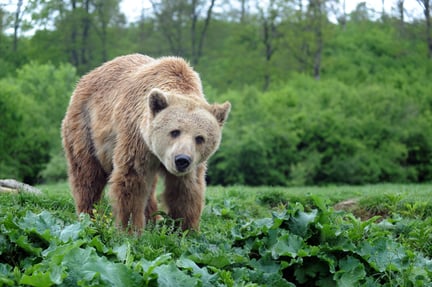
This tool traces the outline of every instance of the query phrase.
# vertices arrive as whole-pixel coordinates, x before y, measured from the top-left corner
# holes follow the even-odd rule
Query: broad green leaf
[[[62,266],[51,264],[50,273],[50,278],[53,283],[57,285],[62,283],[63,279],[67,277],[67,274],[68,273],[64,272],[64,268]]]
[[[371,242],[367,241],[363,242],[358,252],[363,258],[367,260],[372,267],[376,268],[379,272],[390,271],[401,271],[403,267],[408,265],[407,259],[407,254],[403,247],[403,246],[391,239],[384,237]]]
[[[35,214],[29,211],[28,211],[24,218],[17,223],[23,230],[30,231],[34,231],[45,239],[49,241],[50,237],[51,237],[50,233],[53,234],[59,231],[62,227],[62,222],[52,216],[52,214],[47,211],[43,211],[39,214]]]
[[[261,218],[263,219],[258,219],[253,221],[254,226],[261,231],[266,233],[274,224],[274,222],[272,218]]]
[[[337,283],[337,287],[346,287],[359,286],[361,280],[365,279],[366,274],[364,266],[359,260],[351,256],[344,258],[339,261],[339,271],[336,272],[333,278]]]
[[[163,287],[183,287],[181,286],[188,287],[197,286],[198,282],[198,279],[193,277],[188,276],[177,268],[177,266],[172,262],[168,264],[156,267],[154,271],[158,274],[157,283],[158,281],[158,286]]]
[[[38,287],[47,287],[52,286],[55,284],[51,279],[50,273],[48,272],[34,272],[34,273],[30,275],[24,274],[21,279],[19,283],[24,285],[28,285]]]
[[[169,252],[168,254],[164,254],[158,257],[154,260],[150,261],[143,259],[137,264],[138,269],[141,269],[145,283],[147,285],[152,281],[157,279],[158,275],[154,272],[155,268],[168,262],[172,259],[172,256]]]
[[[0,263],[0,286],[4,286],[3,285],[7,286],[11,286],[15,285],[13,278],[12,280],[13,276],[12,267],[7,264]]]
[[[113,251],[117,256],[117,258],[121,261],[125,262],[128,256],[128,254],[130,251],[130,245],[127,243],[126,243],[119,246],[114,247]]]
[[[282,224],[287,218],[287,213],[285,209],[283,212],[272,212],[272,218],[274,222],[271,228],[274,229],[275,229],[279,228]]]
[[[168,262],[172,259],[172,255],[169,253],[165,254],[164,254],[156,258],[156,259],[152,261],[148,261],[144,259],[143,258],[140,262],[140,265],[142,268],[144,272],[151,272],[153,271],[155,267],[159,266]]]
[[[67,242],[70,240],[76,240],[79,238],[80,232],[84,231],[83,230],[83,227],[81,223],[79,222],[77,223],[65,226],[63,229],[61,229],[58,235],[59,239],[63,242]]]
[[[304,284],[306,283],[305,287],[306,286],[314,284],[314,282],[318,282],[319,280],[323,280],[323,282],[328,282],[327,278],[330,276],[328,265],[324,262],[316,258],[312,257],[304,260],[302,265],[297,265],[294,273],[295,277],[299,283]],[[335,285],[326,285],[327,283],[322,286],[333,286]]]
[[[0,235],[0,255],[4,253],[2,252],[6,252],[9,248],[9,243],[5,235],[1,234]]]
[[[211,285],[212,281],[213,283],[217,277],[217,274],[210,274],[207,269],[206,267],[200,268],[196,263],[189,259],[183,256],[178,260],[176,262],[177,266],[180,268],[188,270],[192,272],[192,276],[199,278],[203,286],[207,286]]]
[[[31,254],[39,256],[43,249],[39,247],[34,247],[30,241],[29,243],[29,239],[27,236],[23,235],[20,236],[14,240],[15,243],[24,250]]]
[[[314,222],[319,211],[315,209],[308,213],[301,211],[298,212],[295,216],[291,217],[290,218],[288,222],[288,228],[290,232],[297,235],[302,237],[306,237],[309,225]]]
[[[331,252],[325,252],[322,250],[317,254],[317,258],[321,259],[323,262],[327,262],[329,269],[330,273],[335,273],[337,262],[337,255]],[[341,254],[340,256],[342,256]]]
[[[51,245],[46,249],[42,252],[42,256],[46,258],[51,262],[55,264],[60,264],[63,260],[63,258],[67,255],[73,250],[85,244],[85,241],[81,240],[77,240],[63,245],[58,246],[57,244],[53,244]]]
[[[117,254],[118,259],[121,261],[128,267],[132,266],[132,264],[134,260],[134,258],[133,254],[131,250],[131,246],[129,242],[126,242],[126,243],[120,246],[115,247],[113,250],[113,252]]]
[[[257,270],[263,273],[277,273],[280,271],[281,267],[280,263],[277,262],[268,256],[264,256],[266,257],[263,257],[258,260],[252,259],[249,264]]]
[[[244,267],[239,268],[234,268],[233,273],[233,277],[237,284],[233,286],[244,286],[242,285],[251,286],[268,286],[289,287],[296,287],[293,283],[289,282],[284,278],[282,276],[280,272],[276,272],[268,273],[257,270]]]
[[[286,234],[278,238],[277,242],[271,249],[273,259],[277,259],[282,256],[286,256],[295,258],[300,250],[302,249],[304,243],[302,238],[294,234]]]
[[[72,273],[77,282],[83,278],[89,281],[96,280],[100,286],[137,286],[143,283],[141,276],[125,266],[126,265],[111,262],[107,258],[98,256],[94,250],[89,248],[87,249],[75,248],[64,258],[62,265],[66,267],[70,274]]]
[[[98,252],[106,254],[106,253],[110,252],[110,249],[102,242],[100,237],[98,236],[94,236],[88,244],[90,246],[95,248]]]
[[[188,256],[193,260],[198,263],[204,264],[218,268],[223,268],[231,264],[230,258],[225,254],[221,254],[210,253],[206,254],[202,254],[197,257],[194,255]]]

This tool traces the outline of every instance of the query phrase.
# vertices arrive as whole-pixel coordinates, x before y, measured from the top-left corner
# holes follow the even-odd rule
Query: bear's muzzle
[[[188,167],[189,167],[192,161],[192,159],[190,156],[183,154],[178,154],[180,155],[176,155],[174,161],[175,161],[175,165],[178,172],[182,172],[186,171]]]

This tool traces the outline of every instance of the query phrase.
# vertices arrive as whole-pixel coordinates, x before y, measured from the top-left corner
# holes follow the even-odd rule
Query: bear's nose
[[[189,156],[184,154],[180,154],[180,155],[175,156],[175,164],[178,171],[181,172],[185,171],[189,166],[192,160]]]

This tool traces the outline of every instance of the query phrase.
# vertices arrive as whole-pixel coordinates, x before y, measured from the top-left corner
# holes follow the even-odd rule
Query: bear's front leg
[[[205,174],[206,168],[204,163],[195,170],[184,176],[176,176],[167,172],[165,176],[165,190],[163,196],[165,204],[168,209],[168,215],[174,219],[180,219],[182,222],[182,230],[191,229],[198,231],[199,229],[199,222],[204,205],[205,193]]]
[[[141,231],[145,224],[145,217],[144,219],[146,205],[150,194],[150,190],[147,185],[151,187],[154,184],[145,182],[145,178],[141,176],[132,167],[122,168],[118,167],[113,170],[110,182],[111,185],[110,190],[111,200],[112,198],[113,211],[117,224],[127,229],[129,223],[132,224],[134,231]]]

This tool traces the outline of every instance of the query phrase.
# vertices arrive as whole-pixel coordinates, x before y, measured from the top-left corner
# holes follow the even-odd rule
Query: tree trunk
[[[70,50],[71,56],[71,63],[76,67],[78,67],[79,63],[79,59],[77,49],[77,25],[76,21],[73,21],[72,26],[71,37],[70,42],[71,40],[71,52]],[[74,16],[76,9],[76,0],[72,0],[71,2],[72,6],[72,13]]]
[[[428,0],[424,0],[425,4],[424,15],[425,13],[426,25],[426,29],[428,48],[428,55],[429,59],[432,59],[432,47],[431,20],[430,14],[431,2]]]
[[[320,79],[321,63],[321,58],[323,46],[322,34],[320,30],[317,35],[317,46],[314,57],[314,77],[317,81],[318,80]]]
[[[196,36],[196,26],[198,19],[197,4],[197,0],[192,0],[191,9],[191,31],[190,29],[191,37],[191,53],[192,65],[196,65],[198,55],[197,57]]]
[[[240,19],[240,23],[244,23],[246,14],[246,1],[248,0],[241,0],[241,6]]]
[[[265,91],[269,88],[270,84],[270,72],[268,69],[273,52],[272,43],[271,44],[270,28],[269,19],[265,18],[265,16],[264,15],[263,28],[263,32],[264,36],[263,40],[265,48],[265,65],[266,65],[264,73],[264,81],[263,90]]]
[[[211,20],[212,12],[215,2],[215,0],[211,0],[210,6],[209,7],[207,11],[207,15],[205,20],[203,28],[201,31],[200,37],[197,50],[197,57],[195,61],[195,64],[199,64],[198,63],[202,55],[202,52],[205,38],[206,38],[207,31]]]
[[[13,47],[13,52],[16,52],[18,47],[18,32],[21,20],[21,9],[23,4],[23,0],[19,0],[18,2],[17,0],[17,8],[15,14],[14,28]]]
[[[432,60],[432,38],[431,29],[432,29],[431,25],[432,25],[430,17],[431,1],[432,0],[417,0],[420,5],[422,6],[425,18],[426,26],[426,40],[428,51],[428,58]]]
[[[84,4],[85,15],[83,16],[82,21],[82,25],[83,29],[82,33],[81,46],[80,60],[82,67],[82,68],[87,69],[89,61],[88,52],[90,50],[88,46],[89,42],[88,41],[91,22],[90,16],[89,13],[90,0],[86,0]]]
[[[313,63],[313,74],[315,79],[318,80],[320,79],[321,64],[323,45],[323,25],[324,11],[323,11],[325,4],[325,0],[309,0],[309,7],[312,19],[313,25],[313,29],[315,44],[315,49]]]
[[[399,14],[399,32],[402,37],[404,34],[404,0],[398,0],[397,3],[397,7]]]
[[[40,193],[42,192],[38,189],[24,183],[22,183],[12,179],[6,179],[4,180],[0,180],[0,192],[21,192],[32,193],[38,195],[42,194]]]

